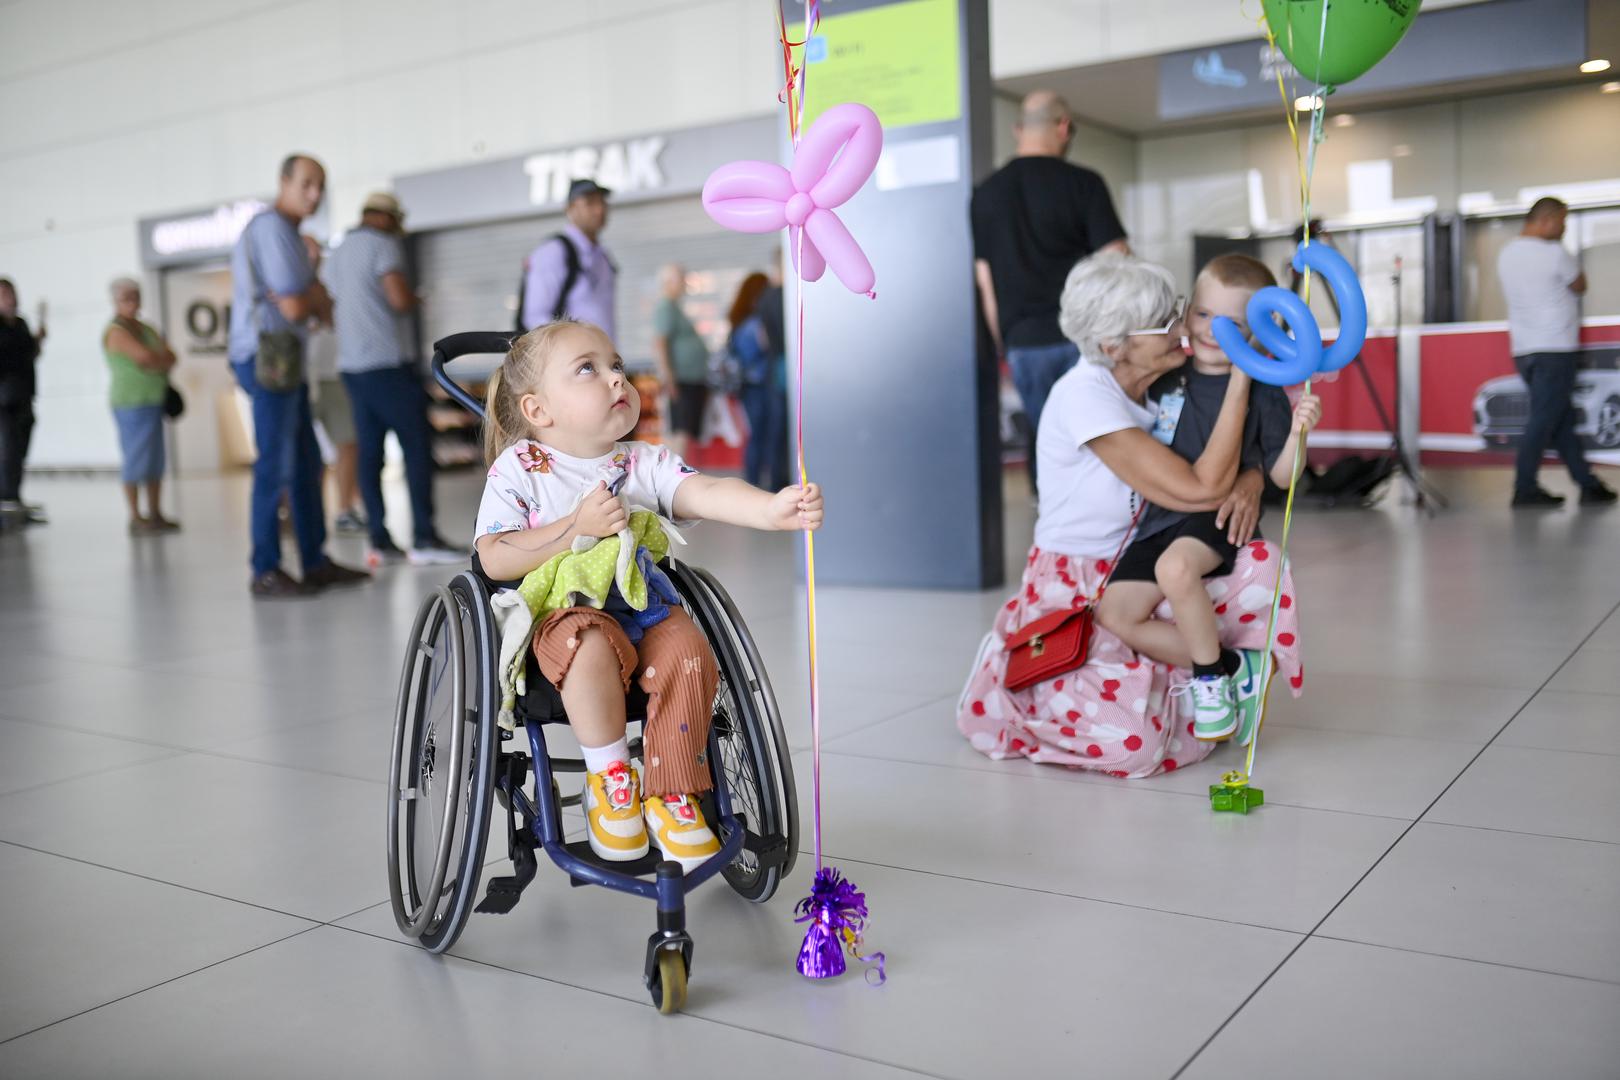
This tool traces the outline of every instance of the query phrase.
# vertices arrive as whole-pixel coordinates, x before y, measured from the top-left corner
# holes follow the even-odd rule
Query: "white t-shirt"
[[[678,486],[696,472],[667,448],[639,442],[619,442],[609,454],[589,459],[569,456],[532,440],[524,440],[506,449],[490,467],[476,520],[474,540],[484,535],[539,527],[559,520],[573,511],[582,495],[605,481],[613,493],[626,497],[633,509],[647,509],[674,520],[673,501]]]
[[[1517,356],[1540,352],[1569,352],[1579,348],[1579,300],[1569,287],[1581,273],[1575,258],[1557,241],[1521,235],[1505,245],[1498,258],[1498,274],[1507,304],[1512,355]]]
[[[1152,427],[1157,411],[1146,405],[1138,405],[1125,394],[1110,370],[1082,359],[1053,386],[1041,416],[1036,443],[1040,497],[1034,540],[1037,547],[1072,555],[1112,558],[1125,538],[1135,509],[1136,494],[1085,444],[1100,436],[1134,427],[1146,431]]]

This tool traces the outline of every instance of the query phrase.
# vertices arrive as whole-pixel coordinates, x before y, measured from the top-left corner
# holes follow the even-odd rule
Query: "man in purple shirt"
[[[615,331],[614,308],[617,267],[597,241],[607,221],[607,198],[611,192],[589,179],[578,179],[570,185],[566,210],[569,225],[543,242],[527,258],[520,318],[525,331],[564,316],[596,324],[613,339]]]

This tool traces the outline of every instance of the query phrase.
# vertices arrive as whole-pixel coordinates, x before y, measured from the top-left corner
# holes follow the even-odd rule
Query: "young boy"
[[[1133,647],[1161,600],[1170,599],[1176,629],[1195,676],[1185,689],[1193,699],[1195,737],[1217,741],[1236,734],[1240,746],[1253,738],[1265,657],[1259,652],[1225,649],[1220,645],[1214,606],[1203,579],[1231,573],[1238,549],[1227,528],[1216,527],[1216,511],[1184,512],[1148,504],[1099,604],[1098,620]],[[1195,461],[1204,450],[1215,425],[1233,365],[1213,337],[1213,319],[1224,315],[1247,333],[1246,305],[1256,290],[1276,283],[1270,271],[1256,259],[1233,253],[1214,258],[1198,275],[1186,323],[1192,350],[1190,365],[1161,379],[1149,393],[1160,405],[1153,434],[1186,460]],[[1259,468],[1280,488],[1289,485],[1299,433],[1312,429],[1321,415],[1318,398],[1306,394],[1292,410],[1281,388],[1256,383],[1251,393],[1242,456],[1242,469]],[[1152,638],[1161,644],[1166,632],[1161,628]]]

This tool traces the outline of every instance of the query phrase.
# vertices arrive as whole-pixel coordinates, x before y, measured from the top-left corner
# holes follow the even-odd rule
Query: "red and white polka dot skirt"
[[[1095,626],[1087,662],[1078,669],[1015,693],[1003,686],[1007,663],[1004,637],[1027,622],[1075,605],[1081,598],[1094,595],[1109,568],[1107,560],[1079,558],[1033,548],[1018,593],[1004,604],[976,659],[974,669],[958,702],[957,726],[974,748],[994,759],[1022,756],[1034,761],[1098,770],[1120,778],[1142,778],[1203,760],[1218,744],[1193,738],[1190,717],[1177,711],[1184,698],[1170,696],[1169,688],[1190,678],[1190,673],[1141,657],[1101,626]],[[1280,563],[1277,546],[1258,540],[1240,550],[1232,574],[1208,581],[1223,645],[1238,649],[1264,649],[1270,605]],[[1298,697],[1303,685],[1297,602],[1290,571],[1285,566],[1274,654],[1277,664],[1272,693],[1288,688]],[[1168,602],[1159,607],[1157,617],[1171,621]]]

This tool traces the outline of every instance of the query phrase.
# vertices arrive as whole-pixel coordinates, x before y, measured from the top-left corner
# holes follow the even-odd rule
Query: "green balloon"
[[[1262,0],[1263,10],[1278,47],[1302,76],[1325,86],[1339,86],[1356,79],[1372,68],[1392,50],[1416,17],[1422,0]],[[1323,5],[1327,6],[1325,29],[1323,22]]]

